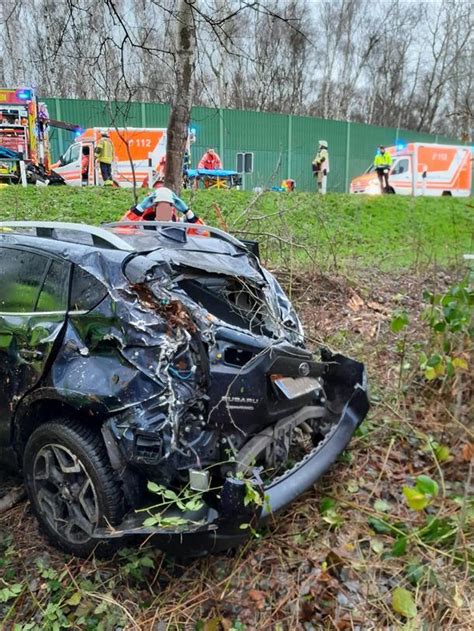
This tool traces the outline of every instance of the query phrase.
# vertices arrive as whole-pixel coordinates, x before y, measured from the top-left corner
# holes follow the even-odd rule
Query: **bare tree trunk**
[[[179,195],[182,185],[182,175],[183,161],[188,134],[192,103],[192,86],[195,63],[196,35],[196,27],[192,10],[196,0],[179,0],[179,6],[177,18],[177,34],[176,75],[176,90],[171,109],[168,126],[165,174],[165,184]]]

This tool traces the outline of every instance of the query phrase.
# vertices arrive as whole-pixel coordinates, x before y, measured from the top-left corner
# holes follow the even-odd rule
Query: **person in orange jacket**
[[[201,219],[189,208],[185,202],[174,193],[171,189],[164,187],[160,187],[147,196],[138,204],[130,208],[121,219],[121,221],[179,221],[178,217],[178,213],[182,214],[185,222],[192,224],[204,225]],[[188,230],[188,234],[206,236],[208,233],[197,228]]]
[[[198,169],[218,170],[222,169],[222,162],[219,156],[214,149],[210,148],[203,154],[198,164]]]

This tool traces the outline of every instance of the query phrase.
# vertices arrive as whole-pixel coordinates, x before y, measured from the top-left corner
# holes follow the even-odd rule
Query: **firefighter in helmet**
[[[108,186],[113,184],[112,177],[112,164],[114,156],[114,147],[112,141],[110,140],[108,131],[104,129],[100,133],[101,137],[96,146],[94,152],[94,154],[99,164],[102,178],[104,185]]]
[[[324,139],[319,141],[318,151],[312,163],[312,167],[313,173],[317,180],[317,191],[322,194],[326,194],[327,184],[327,175],[329,172],[329,164],[328,143]]]

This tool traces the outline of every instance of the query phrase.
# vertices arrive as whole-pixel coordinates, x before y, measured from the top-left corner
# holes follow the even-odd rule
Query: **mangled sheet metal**
[[[187,536],[190,553],[234,545],[247,535],[239,526],[285,506],[317,480],[344,448],[368,409],[364,368],[360,363],[326,351],[318,358],[306,348],[301,324],[289,300],[276,280],[243,245],[231,238],[189,237],[179,229],[135,231],[116,226],[110,229],[129,245],[124,250],[56,243],[56,255],[92,276],[105,289],[102,297],[89,312],[70,310],[62,332],[62,341],[51,369],[51,383],[81,409],[94,409],[102,420],[102,432],[113,469],[121,482],[130,512],[119,528],[98,530],[94,536],[102,538],[154,533],[165,539],[160,543],[174,546],[173,533],[179,536],[180,550]],[[143,525],[143,513],[134,513],[151,502],[146,486],[150,480],[170,489],[186,488],[202,479],[215,492],[202,491],[202,507],[173,530]],[[269,490],[270,506],[248,501],[250,479],[260,498]]]

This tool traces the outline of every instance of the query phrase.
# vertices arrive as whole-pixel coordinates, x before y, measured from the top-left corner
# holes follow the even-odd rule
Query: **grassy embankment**
[[[472,199],[387,197],[364,197],[334,194],[323,198],[307,193],[282,194],[268,193],[261,195],[238,191],[200,191],[193,193],[185,191],[183,196],[209,224],[220,225],[212,204],[218,204],[230,230],[239,231],[241,236],[257,237],[261,243],[263,259],[279,265],[292,260],[307,267],[313,263],[325,270],[376,267],[384,271],[420,266],[434,262],[445,265],[458,263],[461,255],[472,250],[474,241],[474,204]],[[11,187],[0,190],[1,219],[44,219],[98,223],[119,219],[125,209],[133,203],[132,191],[122,189],[74,189],[69,187],[25,189]]]

